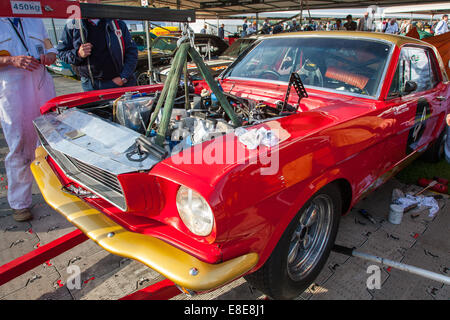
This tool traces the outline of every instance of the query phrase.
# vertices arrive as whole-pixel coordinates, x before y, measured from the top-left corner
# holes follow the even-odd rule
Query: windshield
[[[358,39],[347,39],[335,37],[294,37],[285,38],[274,38],[264,40],[254,48],[224,74],[224,78],[230,77],[289,82],[291,72],[297,72],[300,76],[304,85],[371,96],[375,96],[386,65],[391,45],[379,41]]]
[[[176,37],[157,37],[152,44],[152,50],[154,49],[164,51],[172,52],[177,48],[177,44],[178,38]]]
[[[250,45],[254,42],[255,42],[256,39],[238,39],[232,43],[224,52],[222,55],[225,56],[236,58]]]

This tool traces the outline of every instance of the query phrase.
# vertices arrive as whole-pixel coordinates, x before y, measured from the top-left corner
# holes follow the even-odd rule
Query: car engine
[[[177,151],[215,138],[234,131],[238,128],[232,123],[215,96],[205,89],[199,94],[192,93],[193,87],[190,91],[187,105],[183,86],[181,84],[174,105],[164,145],[165,152],[159,150],[161,154],[165,154],[162,158]],[[83,110],[107,120],[121,125],[139,133],[143,136],[147,133],[147,143],[152,143],[154,138],[157,134],[162,115],[162,108],[151,127],[149,128],[150,119],[155,110],[161,92],[150,94],[135,92],[128,92],[116,100],[94,106],[90,105],[78,107]],[[261,101],[255,101],[239,97],[223,92],[242,124],[239,128],[244,128],[271,119],[291,114],[296,112],[296,108],[290,105],[284,105],[281,100],[274,106],[270,106]],[[177,144],[181,145],[174,149]]]

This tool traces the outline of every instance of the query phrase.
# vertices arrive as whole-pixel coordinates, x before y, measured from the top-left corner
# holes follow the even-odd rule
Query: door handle
[[[447,98],[444,96],[438,96],[437,95],[436,100],[441,101],[445,101]]]

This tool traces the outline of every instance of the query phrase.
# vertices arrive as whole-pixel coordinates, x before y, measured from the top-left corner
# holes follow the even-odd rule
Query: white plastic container
[[[401,223],[403,216],[404,210],[402,206],[394,204],[391,204],[390,206],[390,210],[388,220],[390,223],[395,224],[397,225]]]

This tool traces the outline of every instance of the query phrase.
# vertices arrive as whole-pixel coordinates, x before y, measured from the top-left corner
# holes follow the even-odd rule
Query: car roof
[[[431,47],[431,45],[423,41],[409,37],[404,36],[373,32],[347,31],[302,31],[304,32],[281,33],[275,35],[267,36],[263,36],[262,38],[284,37],[301,36],[317,36],[340,37],[344,37],[353,38],[353,37],[370,39],[381,40],[389,42],[394,44],[399,47],[400,47],[406,44],[416,44]]]

